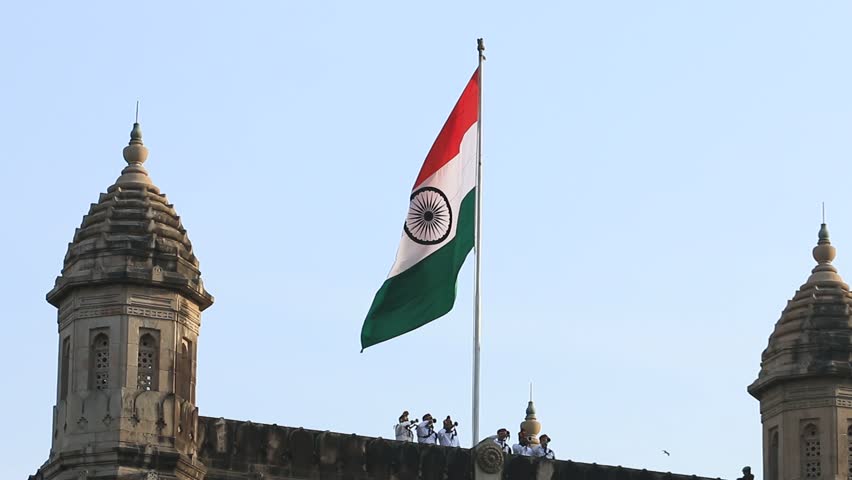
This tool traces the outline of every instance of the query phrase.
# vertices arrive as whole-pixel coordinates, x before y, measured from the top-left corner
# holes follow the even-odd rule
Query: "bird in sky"
[[[667,450],[663,449],[662,451],[665,455],[670,456],[670,454]]]

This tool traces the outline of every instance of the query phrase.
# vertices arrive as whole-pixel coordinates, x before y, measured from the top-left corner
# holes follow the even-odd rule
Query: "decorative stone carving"
[[[142,164],[148,151],[143,145],[140,125],[134,124],[130,144],[125,151],[126,166],[117,180],[90,208],[68,248],[61,273],[47,297],[49,302],[57,307],[76,288],[99,283],[126,283],[159,286],[182,294],[193,300],[203,310],[212,304],[213,298],[204,288],[200,280],[199,264],[179,217],[174,208],[151,180]],[[142,309],[140,315],[158,318],[173,319],[158,316],[167,314],[154,309]],[[93,297],[86,305],[97,306],[99,302],[112,303],[109,299]]]
[[[476,453],[476,463],[485,473],[494,474],[499,472],[502,468],[504,460],[503,452],[501,450],[497,445],[492,443],[493,444],[485,444],[478,447]]]
[[[215,437],[216,451],[219,453],[223,453],[227,451],[227,428],[226,421],[222,418],[218,418],[214,424],[215,432]]]
[[[144,308],[129,306],[125,308],[125,313],[129,315],[142,316],[151,318],[173,320],[174,318],[174,312],[156,309]]]
[[[530,443],[534,445],[539,445],[538,435],[541,431],[542,427],[540,422],[537,421],[536,413],[532,397],[527,405],[525,420],[520,425],[520,429],[526,431],[529,438]]]

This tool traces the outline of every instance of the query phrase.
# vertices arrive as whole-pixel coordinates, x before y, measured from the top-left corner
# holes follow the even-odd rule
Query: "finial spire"
[[[144,145],[142,139],[142,133],[140,125],[138,122],[138,102],[137,105],[137,122],[134,123],[130,135],[130,140],[128,146],[124,148],[123,152],[124,158],[128,164],[135,164],[140,165],[146,161],[148,154],[148,150]]]
[[[533,400],[533,385],[530,381],[530,399],[525,412],[526,414],[524,421],[520,425],[521,430],[526,431],[528,436],[532,438],[531,442],[534,444],[538,444],[538,435],[541,431],[541,425],[537,419],[536,412]]]
[[[526,411],[527,416],[526,417],[527,420],[536,420],[535,413],[535,409],[533,399],[533,382],[530,382],[530,397]]]
[[[812,275],[809,277],[808,282],[822,281],[842,281],[841,277],[838,275],[837,270],[831,263],[835,258],[836,254],[836,249],[831,243],[827,224],[823,222],[820,227],[818,234],[818,241],[812,252],[813,258],[817,262],[817,266],[812,270]]]
[[[818,245],[831,245],[830,240],[829,232],[827,226],[827,224],[823,222],[821,225],[818,235]],[[832,262],[834,255],[832,255],[832,258],[827,260],[827,262]],[[817,261],[820,262],[819,258]]]
[[[145,168],[141,165],[147,160],[148,154],[148,149],[143,145],[141,128],[138,122],[138,111],[139,103],[137,99],[137,105],[135,121],[130,134],[130,140],[127,146],[123,150],[123,156],[128,165],[122,170],[121,175],[116,181],[116,185],[128,183],[135,183],[152,184]]]

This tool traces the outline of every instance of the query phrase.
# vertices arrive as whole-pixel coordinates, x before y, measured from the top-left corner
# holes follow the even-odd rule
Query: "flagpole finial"
[[[484,52],[485,50],[484,39],[482,38],[478,38],[477,41],[477,49],[479,54],[480,60],[485,60]]]

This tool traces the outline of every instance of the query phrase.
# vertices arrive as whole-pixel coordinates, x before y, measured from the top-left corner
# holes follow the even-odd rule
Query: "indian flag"
[[[452,309],[456,295],[457,276],[468,254],[474,245],[478,118],[479,74],[477,69],[468,83],[428,154],[412,189],[409,208],[403,227],[403,231],[395,262],[386,280],[377,293],[362,327],[361,336],[362,349],[406,333],[442,316]]]

